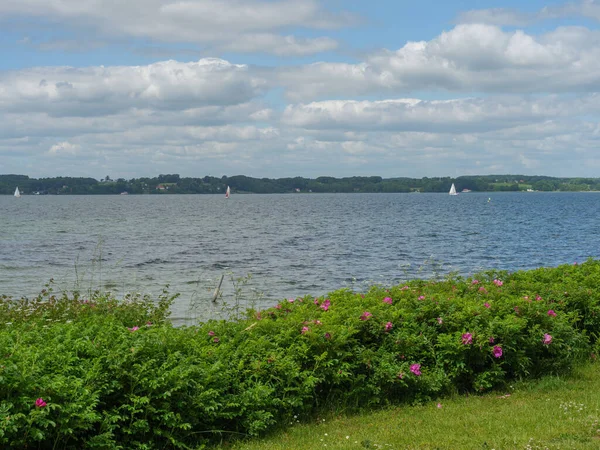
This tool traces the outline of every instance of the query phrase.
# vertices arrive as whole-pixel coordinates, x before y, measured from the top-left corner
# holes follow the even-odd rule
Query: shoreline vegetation
[[[260,442],[260,438],[288,432],[296,424],[310,424],[323,417],[383,414],[390,408],[415,408],[413,413],[430,416],[431,405],[467,395],[479,400],[486,393],[505,396],[517,382],[558,379],[581,370],[597,370],[597,364],[589,366],[600,350],[600,261],[590,259],[584,263],[514,272],[489,270],[466,278],[452,275],[436,280],[415,279],[390,287],[372,286],[359,293],[345,288],[320,297],[286,298],[266,310],[251,310],[230,320],[209,320],[194,326],[174,327],[169,320],[169,308],[176,296],[165,291],[155,300],[147,296],[126,295],[122,300],[103,292],[54,294],[51,284],[34,299],[0,297],[0,446],[13,448],[102,449],[205,448]],[[600,416],[597,406],[585,412],[585,432],[575,439],[598,443]],[[330,448],[380,448],[381,434],[348,446],[331,443]],[[514,448],[516,441],[502,441],[496,433],[476,448]],[[579,403],[559,405],[571,416],[583,412]]]
[[[162,174],[156,177],[145,177],[126,180],[122,178],[114,180],[107,176],[99,181],[93,178],[77,177],[31,178],[26,175],[8,175],[0,175],[0,195],[13,195],[17,185],[22,195],[108,195],[131,194],[224,194],[228,185],[235,194],[303,193],[447,193],[454,182],[458,192],[525,192],[545,191],[576,192],[600,191],[600,178],[561,178],[542,176],[514,175],[481,175],[452,177],[394,178],[384,178],[377,176],[361,176],[338,178],[325,176],[314,178],[297,177],[272,179],[268,178],[255,178],[241,175],[217,177],[207,176],[201,178],[181,177],[177,174]]]

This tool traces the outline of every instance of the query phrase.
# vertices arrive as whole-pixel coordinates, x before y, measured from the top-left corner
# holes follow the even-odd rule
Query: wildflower
[[[214,336],[215,334],[215,332],[211,330],[211,331],[208,332],[209,337],[210,336]]]
[[[545,345],[549,345],[552,341],[552,336],[550,334],[546,333],[545,333],[543,337],[543,344]]]
[[[478,284],[479,282],[479,280],[475,279],[473,280],[472,280],[471,284]]]
[[[435,320],[437,320],[438,324],[442,324],[443,323],[443,319],[440,317],[439,317]]]
[[[397,378],[402,379],[403,379],[404,375],[403,371],[402,373],[401,371],[399,374],[398,372]]]
[[[463,345],[468,345],[472,344],[472,334],[470,333],[464,333],[462,336],[462,341]]]
[[[326,340],[327,338],[328,340],[331,339],[331,334],[327,332],[327,334],[326,332],[324,336]]]
[[[542,299],[542,297],[538,295],[536,295],[536,301],[541,301]]]
[[[330,299],[326,299],[320,307],[325,311],[328,311],[330,304]]]
[[[214,337],[213,342],[216,343],[220,342],[220,339],[218,337]]]
[[[151,327],[153,325],[152,322],[148,321],[147,320],[146,325],[147,327]]]
[[[523,299],[528,300],[529,300],[529,296],[524,296]]]
[[[441,403],[437,403],[437,408],[440,409],[442,408],[442,404]]]
[[[408,290],[410,288],[406,285],[402,287],[401,290],[404,291],[404,290]]]
[[[139,328],[138,326],[137,326],[135,326],[131,328],[128,327],[128,329],[130,332],[134,332],[140,329]]]
[[[484,307],[489,309],[490,308],[490,304],[487,302],[485,302],[484,305]]]
[[[391,305],[392,305],[393,301],[392,298],[388,297],[385,297],[383,300],[383,302],[388,304]]]
[[[369,319],[373,315],[370,312],[366,311],[365,312],[364,311],[360,317],[360,318],[361,321],[365,321]]]
[[[421,365],[417,363],[418,364],[413,364],[410,366],[410,370],[414,375],[419,376],[421,375],[421,370],[420,372]]]
[[[277,309],[281,309],[281,305],[279,304],[278,304],[274,307]]]
[[[493,338],[492,335],[489,339],[489,343],[492,344],[495,342],[494,336]]]
[[[37,398],[35,402],[35,406],[39,408],[42,408],[48,405],[47,404],[41,397],[39,398]]]
[[[492,353],[495,358],[499,358],[502,357],[503,353],[503,351],[501,347],[499,346],[494,346],[492,352]]]
[[[497,286],[502,286],[503,284],[503,282],[501,280],[495,279],[494,278],[493,283]]]
[[[319,304],[319,299],[317,298],[314,299],[314,304],[318,306]]]
[[[385,331],[388,332],[392,329],[393,325],[392,322],[387,322],[385,326]]]
[[[295,299],[293,298],[289,298],[288,301],[290,303],[294,303]]]
[[[483,286],[479,288],[479,291],[485,293],[487,293],[487,291]]]
[[[557,315],[554,310],[550,309],[551,310],[548,310],[547,314],[549,315],[547,316],[551,316],[555,317]]]
[[[316,320],[315,319],[314,324],[318,325],[322,325],[322,322],[320,320]]]
[[[425,298],[426,297],[422,295],[418,297],[418,300],[424,300]]]
[[[303,328],[302,326],[301,333],[302,334],[304,334],[308,332],[309,330],[309,328],[305,326]]]

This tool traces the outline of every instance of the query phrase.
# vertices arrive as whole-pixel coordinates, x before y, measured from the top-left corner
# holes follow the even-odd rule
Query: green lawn
[[[439,409],[436,401],[420,406],[402,406],[360,415],[319,418],[311,423],[294,423],[285,431],[263,439],[252,440],[229,447],[238,450],[311,449],[323,448],[332,449],[516,449],[600,449],[600,364],[596,363],[580,368],[570,377],[549,377],[527,383],[516,383],[506,392],[497,392],[481,396],[457,396],[441,400]]]

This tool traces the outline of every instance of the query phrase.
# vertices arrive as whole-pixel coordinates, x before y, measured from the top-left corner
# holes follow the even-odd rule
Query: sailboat
[[[14,193],[14,197],[20,198],[21,196],[20,192],[18,187],[16,187],[16,189]]]
[[[226,189],[225,197],[228,198],[230,197],[230,188],[228,185]]]
[[[454,183],[452,183],[449,193],[449,195],[458,195],[456,191],[456,189]]]

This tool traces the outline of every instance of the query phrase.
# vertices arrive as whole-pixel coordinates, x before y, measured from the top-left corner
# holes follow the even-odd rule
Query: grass
[[[525,449],[600,449],[600,363],[595,363],[581,367],[568,377],[546,377],[539,380],[516,383],[505,392],[496,392],[480,396],[457,396],[440,400],[441,409],[436,401],[417,406],[401,406],[353,416],[342,415],[317,419],[311,423],[294,423],[286,430],[263,439],[240,442],[228,448],[239,450],[312,449],[322,448],[335,449]]]

